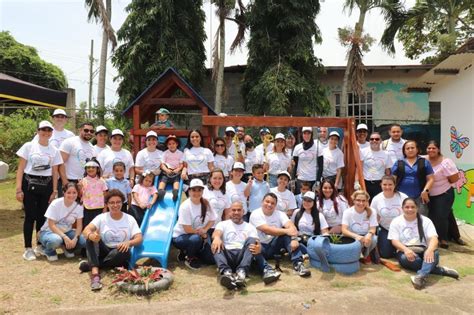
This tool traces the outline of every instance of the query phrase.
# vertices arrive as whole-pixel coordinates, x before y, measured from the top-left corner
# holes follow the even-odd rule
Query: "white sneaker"
[[[57,254],[53,255],[46,255],[48,261],[53,262],[58,260],[58,258]]]
[[[75,256],[74,252],[68,251],[64,245],[62,248],[64,254],[66,258],[74,258]]]
[[[35,253],[36,257],[44,256],[45,254],[44,249],[42,245],[37,245],[34,250],[34,255]]]
[[[31,248],[26,248],[24,253],[23,255],[23,259],[28,260],[26,261],[31,261],[36,260],[36,256],[34,250]]]

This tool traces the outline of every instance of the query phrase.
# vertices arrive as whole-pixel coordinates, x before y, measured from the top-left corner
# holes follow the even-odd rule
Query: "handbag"
[[[51,189],[50,185],[52,177],[32,177],[26,174],[25,173],[25,178],[27,182],[27,191],[30,192],[35,192],[33,193],[41,194],[48,193]]]
[[[413,245],[409,246],[405,246],[408,248],[413,251],[413,252],[417,254],[421,254],[425,252],[427,248],[425,247],[427,246],[421,245]]]

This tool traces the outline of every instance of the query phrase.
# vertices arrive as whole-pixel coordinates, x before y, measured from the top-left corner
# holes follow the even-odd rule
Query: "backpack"
[[[421,192],[423,190],[426,184],[426,174],[425,159],[420,157],[417,161],[417,175],[420,188]],[[405,165],[404,160],[398,160],[397,163],[396,187],[397,191],[398,189],[400,184],[405,175]]]

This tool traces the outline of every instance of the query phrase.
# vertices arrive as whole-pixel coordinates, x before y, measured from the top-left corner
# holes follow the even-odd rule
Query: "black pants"
[[[460,239],[461,237],[458,225],[457,224],[457,223],[453,212],[451,208],[449,219],[448,236],[450,240],[454,240],[456,241]]]
[[[22,182],[22,190],[24,194],[23,205],[24,205],[25,215],[23,227],[24,240],[24,244],[25,248],[32,247],[32,242],[33,228],[35,227],[37,234],[45,222],[45,213],[49,205],[49,199],[53,191],[53,185],[51,179],[44,192],[28,191],[28,184],[24,174]],[[36,177],[34,176],[28,175],[31,177]]]
[[[84,208],[83,227],[84,229],[95,217],[103,212],[103,208],[91,209]]]
[[[139,227],[141,227],[142,222],[146,211],[146,209],[143,209],[136,205],[131,204],[133,205],[131,205],[130,213],[135,219],[137,222]]]
[[[373,200],[374,197],[381,192],[382,192],[381,184],[381,180],[377,180],[371,181],[369,180],[365,180],[365,182],[366,190],[370,197],[370,201]]]
[[[433,222],[437,232],[440,240],[447,241],[449,240],[448,232],[450,224],[449,218],[452,213],[452,206],[454,202],[454,190],[455,189],[451,188],[442,194],[435,196],[430,196],[430,202],[428,203],[429,211],[429,217]]]
[[[127,267],[130,259],[130,249],[126,252],[120,252],[115,248],[111,248],[107,246],[100,239],[99,243],[95,243],[87,239],[86,244],[86,248],[88,260],[92,267],[106,267],[110,268],[119,267]]]
[[[251,237],[246,240],[242,249],[234,249],[230,250],[224,249],[219,252],[214,254],[214,259],[221,274],[226,270],[230,270],[234,272],[241,269],[248,273],[252,262],[253,256],[249,249],[249,245],[256,244],[256,239]]]

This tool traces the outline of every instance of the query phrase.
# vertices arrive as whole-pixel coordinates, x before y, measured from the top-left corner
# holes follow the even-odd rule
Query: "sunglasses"
[[[215,144],[215,147],[223,147],[226,145],[222,144]]]
[[[94,133],[94,129],[85,129],[87,128],[83,129],[83,132],[86,133]]]
[[[368,140],[373,141],[379,141],[382,139],[380,138],[371,138]]]

